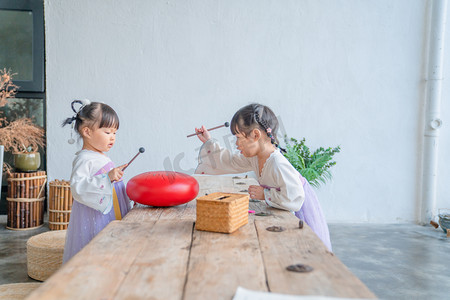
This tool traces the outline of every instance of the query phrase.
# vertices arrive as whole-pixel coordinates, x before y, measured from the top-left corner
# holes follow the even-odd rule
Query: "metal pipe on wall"
[[[422,187],[422,197],[420,215],[420,224],[428,224],[436,214],[436,192],[437,172],[438,154],[439,130],[442,125],[442,120],[440,119],[441,91],[443,76],[444,42],[446,21],[447,9],[447,0],[433,0],[432,7],[430,34],[429,56],[427,85],[426,98],[425,124],[424,137],[423,162]]]

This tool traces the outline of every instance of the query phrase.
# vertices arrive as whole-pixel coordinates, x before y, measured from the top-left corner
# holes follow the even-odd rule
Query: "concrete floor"
[[[411,224],[397,224],[389,225],[373,224],[369,225],[365,224],[331,224],[330,228],[333,250],[337,257],[381,299],[450,299],[450,238],[447,239],[446,235],[441,228],[436,229],[430,225],[422,226]]]
[[[381,299],[448,299],[450,294],[450,241],[441,229],[435,229],[430,226],[422,226],[410,224],[381,225],[376,224],[330,224],[331,237],[334,251],[338,258]],[[45,224],[42,228],[26,231],[14,231],[6,229],[6,216],[0,214],[0,284],[26,282],[36,282],[27,276],[26,257],[26,242],[29,237],[47,231],[49,227]]]
[[[18,231],[6,229],[7,215],[0,215],[0,284],[34,282],[39,282],[27,276],[26,244],[27,240],[32,236],[49,230],[47,222],[42,227],[23,231]]]

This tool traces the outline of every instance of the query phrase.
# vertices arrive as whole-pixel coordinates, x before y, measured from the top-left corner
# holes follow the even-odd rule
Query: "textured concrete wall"
[[[141,172],[168,169],[193,173],[200,141],[185,136],[202,124],[212,127],[230,120],[236,110],[251,102],[260,102],[270,106],[282,120],[284,134],[298,138],[305,137],[311,147],[341,146],[342,152],[336,156],[337,164],[332,170],[334,180],[318,191],[328,221],[379,222],[407,222],[416,220],[420,189],[424,98],[427,55],[429,2],[420,0],[378,1],[260,1],[223,0],[211,1],[101,1],[97,0],[59,1],[45,0],[48,145],[48,170],[50,179],[68,179],[74,154],[81,146],[67,144],[70,129],[58,126],[62,119],[71,116],[70,101],[76,98],[86,98],[111,104],[119,114],[121,122],[116,144],[108,155],[118,164],[126,163],[142,145],[148,150],[127,170],[127,179]],[[446,205],[445,195],[449,194],[448,156],[442,153],[438,194],[440,206]],[[442,151],[449,152],[450,144],[446,122],[450,105],[443,102]],[[214,137],[227,141],[233,140],[225,128],[213,132]],[[443,98],[448,98],[449,92],[445,85]]]

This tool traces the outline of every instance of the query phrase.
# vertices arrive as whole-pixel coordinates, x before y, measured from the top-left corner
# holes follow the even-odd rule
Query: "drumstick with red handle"
[[[145,151],[145,150],[142,146],[140,149],[139,147],[139,152],[133,157],[127,165],[127,166],[122,169],[122,171],[126,171],[125,170],[134,160],[140,153],[144,153]]]
[[[226,122],[222,125],[207,129],[209,131],[224,127],[229,127],[229,122]],[[196,136],[197,135],[201,134],[201,132],[197,133],[194,133],[187,136],[188,137]]]

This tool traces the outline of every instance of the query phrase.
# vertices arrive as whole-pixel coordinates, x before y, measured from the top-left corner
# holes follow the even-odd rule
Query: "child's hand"
[[[210,139],[211,139],[211,136],[207,129],[203,126],[200,129],[196,128],[195,127],[195,132],[196,132],[199,139],[204,143]]]
[[[111,170],[108,174],[109,178],[110,178],[111,182],[118,181],[121,179],[124,173],[125,172],[121,170],[129,164],[125,164]]]
[[[260,186],[254,185],[250,185],[248,189],[250,196],[251,200],[252,199],[264,200],[265,199],[264,188]]]

